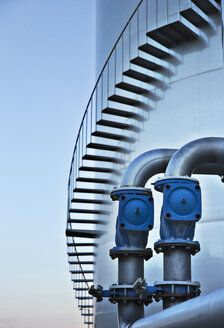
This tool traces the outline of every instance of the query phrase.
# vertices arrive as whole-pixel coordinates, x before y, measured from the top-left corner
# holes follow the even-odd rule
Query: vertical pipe
[[[180,281],[190,281],[191,279],[191,254],[189,250],[187,250],[183,247],[174,247],[176,248],[171,248],[166,250],[164,254],[164,280],[167,281],[173,281],[171,280]]]
[[[118,284],[128,284],[132,285],[139,277],[144,278],[144,258],[136,255],[124,255],[119,258],[118,277]]]
[[[191,281],[191,255],[190,251],[183,247],[177,247],[173,248],[170,248],[165,250],[164,255],[164,266],[163,264],[164,272],[164,281]],[[163,309],[166,309],[172,306],[179,304],[183,302],[183,299],[179,298],[172,298],[168,297],[170,298],[164,298],[163,301]]]
[[[118,284],[121,285],[125,284],[130,285],[134,284],[135,281],[139,278],[144,278],[144,258],[140,256],[134,255],[128,255],[120,256],[118,261]],[[126,302],[122,301],[118,303],[118,308],[119,328],[125,328],[129,324],[143,317],[144,317],[144,304],[139,304],[135,301],[130,301]]]

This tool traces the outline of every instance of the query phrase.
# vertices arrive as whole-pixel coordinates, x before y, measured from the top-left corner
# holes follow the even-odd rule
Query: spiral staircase
[[[94,262],[97,246],[97,241],[107,229],[107,223],[110,212],[111,202],[109,196],[111,189],[119,183],[119,179],[125,167],[129,161],[129,156],[144,127],[144,121],[149,120],[149,113],[160,99],[161,95],[161,89],[166,90],[166,86],[169,86],[170,78],[175,75],[177,65],[182,65],[182,58],[178,51],[179,46],[187,42],[200,42],[207,44],[209,36],[205,33],[207,25],[211,30],[215,29],[215,18],[221,15],[221,6],[220,1],[210,0],[176,0],[175,11],[170,12],[169,1],[163,1],[167,9],[166,17],[161,18],[159,1],[149,0],[142,0],[127,23],[110,54],[97,81],[89,101],[81,123],[73,154],[68,185],[68,206],[66,234],[67,238],[68,260],[75,295],[85,323],[88,327],[93,328],[93,298],[88,294],[88,290],[93,281],[94,271]]]

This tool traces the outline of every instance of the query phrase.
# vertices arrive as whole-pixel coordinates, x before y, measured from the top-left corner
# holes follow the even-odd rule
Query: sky
[[[68,173],[74,144],[82,116],[95,82],[94,65],[95,59],[95,0],[0,0],[0,141],[1,160],[0,165],[0,224],[0,328],[83,328],[82,320],[73,291],[67,264],[65,230]]]

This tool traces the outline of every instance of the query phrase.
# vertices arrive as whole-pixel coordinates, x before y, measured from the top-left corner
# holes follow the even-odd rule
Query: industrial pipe
[[[206,163],[210,163],[210,168],[214,167],[213,168],[213,174],[223,174],[224,152],[224,138],[216,137],[209,137],[205,138],[198,139],[188,143],[182,147],[174,154],[167,167],[165,174],[165,176],[191,176],[196,170],[199,165]]]
[[[189,282],[191,279],[191,256],[200,250],[200,246],[198,242],[193,241],[196,222],[200,220],[201,216],[201,200],[200,187],[197,180],[190,178],[193,173],[218,174],[223,174],[224,165],[224,138],[213,138],[212,137],[195,140],[185,145],[176,152],[170,160],[166,170],[164,178],[158,180],[155,185],[155,189],[163,192],[163,206],[161,216],[161,221],[160,232],[161,240],[155,243],[156,252],[164,252],[164,281],[162,284],[167,288],[171,285],[177,287],[181,280],[183,285],[185,281],[186,295],[180,296],[171,293],[163,296],[163,306],[165,309],[184,301],[189,297],[186,289],[192,287],[192,293],[191,297],[197,296],[199,292],[199,284]]]
[[[209,328],[213,327],[218,328],[223,328],[224,316],[223,306],[224,302],[224,288],[221,288],[210,293],[185,302],[168,309],[162,311],[158,313],[151,315],[139,320],[132,324],[125,327],[128,328],[192,328],[199,328],[197,327]]]
[[[159,173],[164,173],[171,158],[177,151],[174,149],[156,149],[143,153],[131,162],[125,171],[121,179],[120,190],[127,188],[141,187],[144,188],[148,180],[153,176]],[[166,252],[164,254],[164,280],[191,281],[191,254],[199,250],[199,244],[186,242],[186,247],[168,247]],[[132,283],[139,277],[144,277],[144,272],[143,257],[134,256],[130,257],[130,265],[124,266],[124,257],[119,257],[119,284],[124,284],[126,282],[128,274],[127,273],[126,267],[132,265]],[[139,304],[131,302],[127,304],[120,302],[118,304],[118,315],[120,328],[121,327],[125,326],[129,319],[131,321],[144,315],[143,304]],[[195,169],[197,174],[223,174],[223,167],[219,164],[211,165],[205,161]],[[122,239],[123,243],[132,247],[134,242],[136,246],[136,241],[130,235],[133,231],[125,233],[125,238],[123,238],[125,232],[123,230],[117,223],[116,234],[116,243]],[[164,309],[181,301],[182,298],[168,297],[164,299]],[[190,296],[192,297],[198,295],[199,291],[198,284],[190,283],[186,286],[186,290],[191,290]],[[135,238],[139,235],[141,240],[142,245],[146,246],[148,235],[148,233],[141,231],[141,233],[134,231]],[[141,274],[136,273],[136,267],[141,268]],[[129,263],[129,256],[126,256],[125,263]],[[192,223],[191,231],[194,230],[195,223]],[[141,265],[138,264],[140,260]],[[131,319],[129,316],[131,312]]]
[[[176,151],[176,149],[156,149],[145,152],[136,158],[129,164],[122,177],[120,187],[128,186],[133,187],[135,186],[140,187],[144,187],[148,180],[153,176],[159,173],[164,173],[168,165],[169,161]]]
[[[144,259],[147,260],[152,256],[151,250],[145,248],[147,243],[148,233],[153,227],[153,201],[151,190],[144,188],[148,180],[157,173],[164,173],[172,156],[177,153],[175,149],[156,149],[142,154],[130,163],[122,178],[120,187],[115,189],[111,194],[112,200],[119,200],[119,211],[116,226],[116,247],[110,250],[110,255],[113,259],[118,257],[118,285],[112,285],[109,291],[103,291],[103,287],[99,286],[95,289],[93,285],[89,292],[100,301],[104,297],[108,297],[112,303],[118,303],[118,313],[119,327],[124,328],[129,327],[129,323],[138,320],[144,316],[144,304],[150,303],[153,295],[159,290],[167,291],[167,286],[147,287],[147,293],[141,294],[145,287],[144,280],[137,297],[135,293],[136,278],[144,279]],[[171,280],[168,288],[168,294],[170,293],[170,289],[182,293],[187,291],[188,295],[197,295],[198,289],[198,285],[190,282],[182,287],[183,280],[191,280],[190,271],[185,271],[186,267],[190,268],[190,258],[189,249],[191,253],[198,250],[198,242],[192,242],[195,222],[193,222],[190,228],[185,231],[186,235],[191,237],[184,247],[188,250],[187,254],[183,254],[182,249],[172,245],[168,245],[168,249],[164,258],[165,266],[164,275],[167,280],[175,279],[179,282],[174,285]],[[219,162],[211,165],[209,161],[197,166],[193,173],[202,174],[218,174],[220,175],[224,173],[223,167]],[[184,232],[184,227],[180,223],[176,233]],[[178,303],[177,299],[174,301],[171,297],[172,305]],[[163,245],[159,244],[157,249],[163,249]],[[180,264],[178,269],[174,264],[174,262]],[[169,305],[169,299],[166,300],[167,308]],[[194,188],[195,181],[191,182]],[[179,270],[181,266],[183,270]]]
[[[120,187],[130,186],[131,187],[137,186],[138,187],[144,187],[149,179],[155,175],[159,173],[165,173],[168,164],[173,155],[177,152],[177,149],[156,149],[145,152],[136,158],[129,164],[122,177]],[[218,163],[212,163],[202,162],[194,171],[195,174],[207,174],[224,175],[224,168],[222,164]]]
[[[144,208],[148,206],[153,207],[153,199],[148,190],[144,188],[149,179],[156,174],[165,172],[167,166],[170,159],[176,151],[175,149],[156,149],[144,153],[132,161],[124,173],[121,181],[120,188],[115,189],[112,193],[112,199],[119,200],[119,212],[116,227],[116,249],[121,248],[121,253],[117,252],[118,261],[118,273],[119,277],[118,281],[119,285],[126,284],[133,284],[139,278],[144,279],[144,254],[148,236],[148,231],[152,229],[153,223],[149,223],[148,227],[139,226],[139,222],[144,221]],[[139,302],[129,300],[128,302],[122,301],[118,302],[118,314],[119,328],[124,328],[129,323],[135,321],[144,316],[144,303],[139,300]],[[131,222],[135,227],[133,231],[127,226]],[[135,248],[137,253],[133,249],[129,255],[128,248]],[[149,193],[144,201],[144,194]],[[126,255],[121,254],[126,248]],[[142,255],[137,254],[141,249]],[[149,211],[145,215],[149,217]],[[139,208],[139,214],[136,214]],[[133,220],[136,215],[136,221]],[[119,193],[119,199],[117,196]],[[136,211],[135,215],[133,211]]]

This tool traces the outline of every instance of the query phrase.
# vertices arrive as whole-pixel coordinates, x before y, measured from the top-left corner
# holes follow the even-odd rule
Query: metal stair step
[[[147,37],[146,42],[146,43],[140,46],[139,45],[139,50],[143,51],[160,59],[163,59],[168,57],[171,55],[175,55],[175,53],[171,50],[157,42]]]
[[[87,219],[68,219],[67,222],[72,223],[88,224],[106,224],[106,222],[101,220]]]
[[[80,308],[93,308],[93,305],[79,305]]]
[[[209,17],[198,7],[194,4],[192,4],[192,2],[190,7],[185,9],[180,12],[181,15],[193,24],[198,27],[202,26],[205,24],[209,24],[211,21]]]
[[[215,12],[220,12],[221,10],[221,6],[214,0],[192,0],[199,8],[207,14],[211,14]]]
[[[95,256],[95,253],[93,252],[68,252],[67,255],[70,256]]]
[[[98,245],[95,243],[67,243],[67,246],[70,247],[83,247],[81,246],[86,247],[95,247]]]
[[[78,287],[77,288],[73,288],[77,291],[88,291],[89,289],[90,288],[86,288],[82,287],[84,288]]]
[[[135,83],[130,83],[122,81],[122,82],[119,83],[114,86],[123,90],[129,91],[135,93],[139,95],[144,94],[148,92],[148,89],[145,89],[134,84]]]
[[[133,106],[137,106],[141,103],[139,101],[131,98],[126,97],[121,95],[115,94],[111,95],[108,99],[109,100],[123,104],[125,104]]]
[[[75,283],[81,283],[83,282],[86,283],[95,281],[92,279],[86,279],[82,278],[84,279],[71,279],[71,281],[73,281]]]
[[[77,198],[73,198],[71,201],[71,202],[76,203],[80,203],[95,204],[111,204],[111,201],[109,201],[98,199],[91,199]]]
[[[74,237],[91,238],[99,238],[103,233],[102,231],[92,230],[88,230],[70,229],[66,229],[66,236],[69,237]]]
[[[92,274],[95,272],[92,270],[70,270],[70,273],[73,274]]]
[[[96,123],[99,125],[106,126],[110,127],[117,128],[124,130],[128,130],[138,132],[142,131],[141,130],[138,126],[131,124],[123,123],[115,121],[105,120],[106,119],[102,119]]]
[[[123,103],[127,107],[132,108],[138,106],[144,105],[145,95],[146,94],[141,95],[143,96],[141,97],[135,93],[131,91],[126,90],[122,90],[118,88],[115,87],[113,97],[115,96],[118,97],[127,98],[133,101],[134,101],[134,103],[126,104],[122,102],[120,104],[121,107]],[[110,102],[119,103],[119,101],[115,101],[114,99],[110,99],[111,97],[108,98],[108,99]],[[131,64],[137,66],[141,71],[141,69],[145,70],[145,68],[143,68],[137,65],[133,64]],[[144,54],[145,55],[147,56],[148,55]],[[140,99],[142,100],[139,100]]]
[[[152,56],[150,55],[148,55],[143,52],[140,51],[138,56],[131,60],[131,63],[153,71],[159,71],[166,67],[168,65],[163,66],[164,64],[160,59],[153,57],[155,58],[150,59],[150,57],[148,59],[147,56]]]
[[[95,172],[104,173],[110,173],[118,175],[120,175],[122,174],[118,171],[112,168],[102,167],[98,167],[86,166],[82,166],[78,169],[81,171]]]
[[[85,316],[93,316],[92,312],[91,314],[87,313],[83,313],[80,315]]]
[[[164,25],[161,26],[147,33],[147,37],[148,36],[167,47],[170,48],[187,41],[189,40],[193,40],[198,38],[202,35],[196,26],[195,26],[188,21],[183,17],[181,16],[180,15],[178,19],[172,19],[168,24]]]
[[[71,265],[94,265],[95,262],[91,261],[69,261],[67,262]]]
[[[92,325],[93,323],[93,321],[84,321],[84,324]]]
[[[103,138],[112,139],[120,141],[122,141],[130,143],[134,143],[136,140],[136,139],[132,137],[128,137],[121,134],[110,133],[102,131],[96,131],[92,133],[92,136],[100,137]]]
[[[97,189],[93,188],[95,189],[87,188],[76,188],[72,191],[79,193],[87,193],[102,194],[108,194],[111,193],[107,190],[103,189]]]
[[[105,150],[109,151],[118,152],[126,154],[128,154],[132,151],[123,147],[118,147],[120,146],[106,144],[98,143],[91,143],[87,145],[87,148],[89,148],[101,150]],[[113,181],[111,180],[106,180],[109,181]],[[104,111],[105,110],[101,111],[104,112]],[[107,183],[109,183],[108,181]]]
[[[78,182],[83,182],[94,183],[109,184],[115,184],[115,181],[109,179],[95,178],[96,177],[92,178],[84,177],[80,177],[75,180]]]
[[[132,118],[136,120],[141,121],[141,122],[145,120],[144,116],[141,115],[132,111],[123,110],[109,107],[107,107],[101,112],[103,113],[116,116],[124,117],[128,118]]]
[[[124,159],[117,158],[115,157],[102,156],[96,155],[87,154],[83,156],[83,159],[86,160],[99,161],[112,163],[123,164],[126,162]]]
[[[80,209],[74,208],[76,209],[70,208],[69,211],[71,213],[76,213],[91,214],[108,214],[108,211],[101,210],[89,209]]]
[[[130,66],[128,70],[124,72],[123,73],[124,76],[128,76],[134,79],[147,83],[157,83],[162,81],[163,77],[162,75],[158,73],[139,66],[134,64],[130,64]]]

